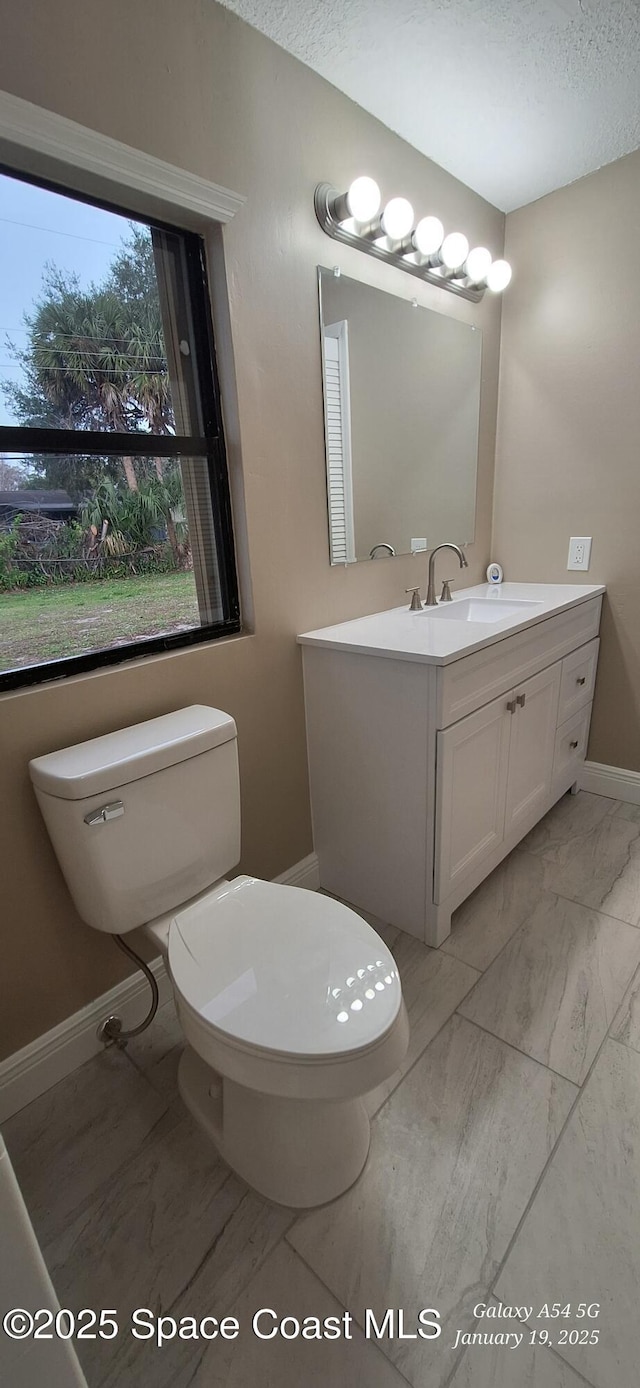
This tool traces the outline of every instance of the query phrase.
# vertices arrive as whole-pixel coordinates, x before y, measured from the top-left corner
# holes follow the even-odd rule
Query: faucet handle
[[[407,588],[404,592],[412,594],[409,611],[413,612],[422,611],[422,605],[420,597],[420,588],[418,586],[414,588]]]
[[[452,601],[451,586],[450,586],[453,580],[443,580],[442,593],[441,592],[440,602],[448,602]]]

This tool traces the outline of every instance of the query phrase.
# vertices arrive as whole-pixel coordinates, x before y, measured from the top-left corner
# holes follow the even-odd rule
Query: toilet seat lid
[[[217,887],[173,917],[167,946],[169,967],[178,995],[213,1028],[241,1043],[291,1056],[310,1057],[330,1056],[367,1047],[378,1040],[394,1022],[401,1005],[401,987],[395,962],[384,942],[360,916],[331,897],[242,876]]]

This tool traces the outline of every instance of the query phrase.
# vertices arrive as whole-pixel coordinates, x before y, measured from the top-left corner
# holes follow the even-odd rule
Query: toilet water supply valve
[[[121,1018],[116,1015],[112,1015],[106,1018],[100,1025],[97,1032],[98,1039],[106,1045],[114,1044],[123,1050],[126,1046],[127,1041],[137,1036],[147,1029],[153,1020],[158,1009],[159,993],[157,982],[151,970],[147,964],[124,940],[121,936],[114,934],[112,938],[117,946],[130,958],[137,964],[144,974],[151,988],[152,998],[150,1009],[143,1021],[135,1028],[124,1030]]]

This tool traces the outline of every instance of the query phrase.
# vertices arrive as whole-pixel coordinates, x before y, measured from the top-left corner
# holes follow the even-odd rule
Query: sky
[[[12,359],[8,339],[18,347],[25,346],[26,338],[23,317],[39,297],[45,265],[53,262],[59,269],[76,273],[83,288],[103,277],[123,240],[128,237],[128,220],[124,217],[31,185],[11,176],[0,174],[0,385],[4,380],[20,381],[21,371]],[[18,424],[0,390],[0,425]]]

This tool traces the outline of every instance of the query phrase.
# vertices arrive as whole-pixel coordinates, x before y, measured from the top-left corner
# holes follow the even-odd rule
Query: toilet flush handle
[[[125,810],[124,803],[120,800],[98,807],[84,816],[84,822],[88,825],[94,825],[105,822],[124,815]]]

